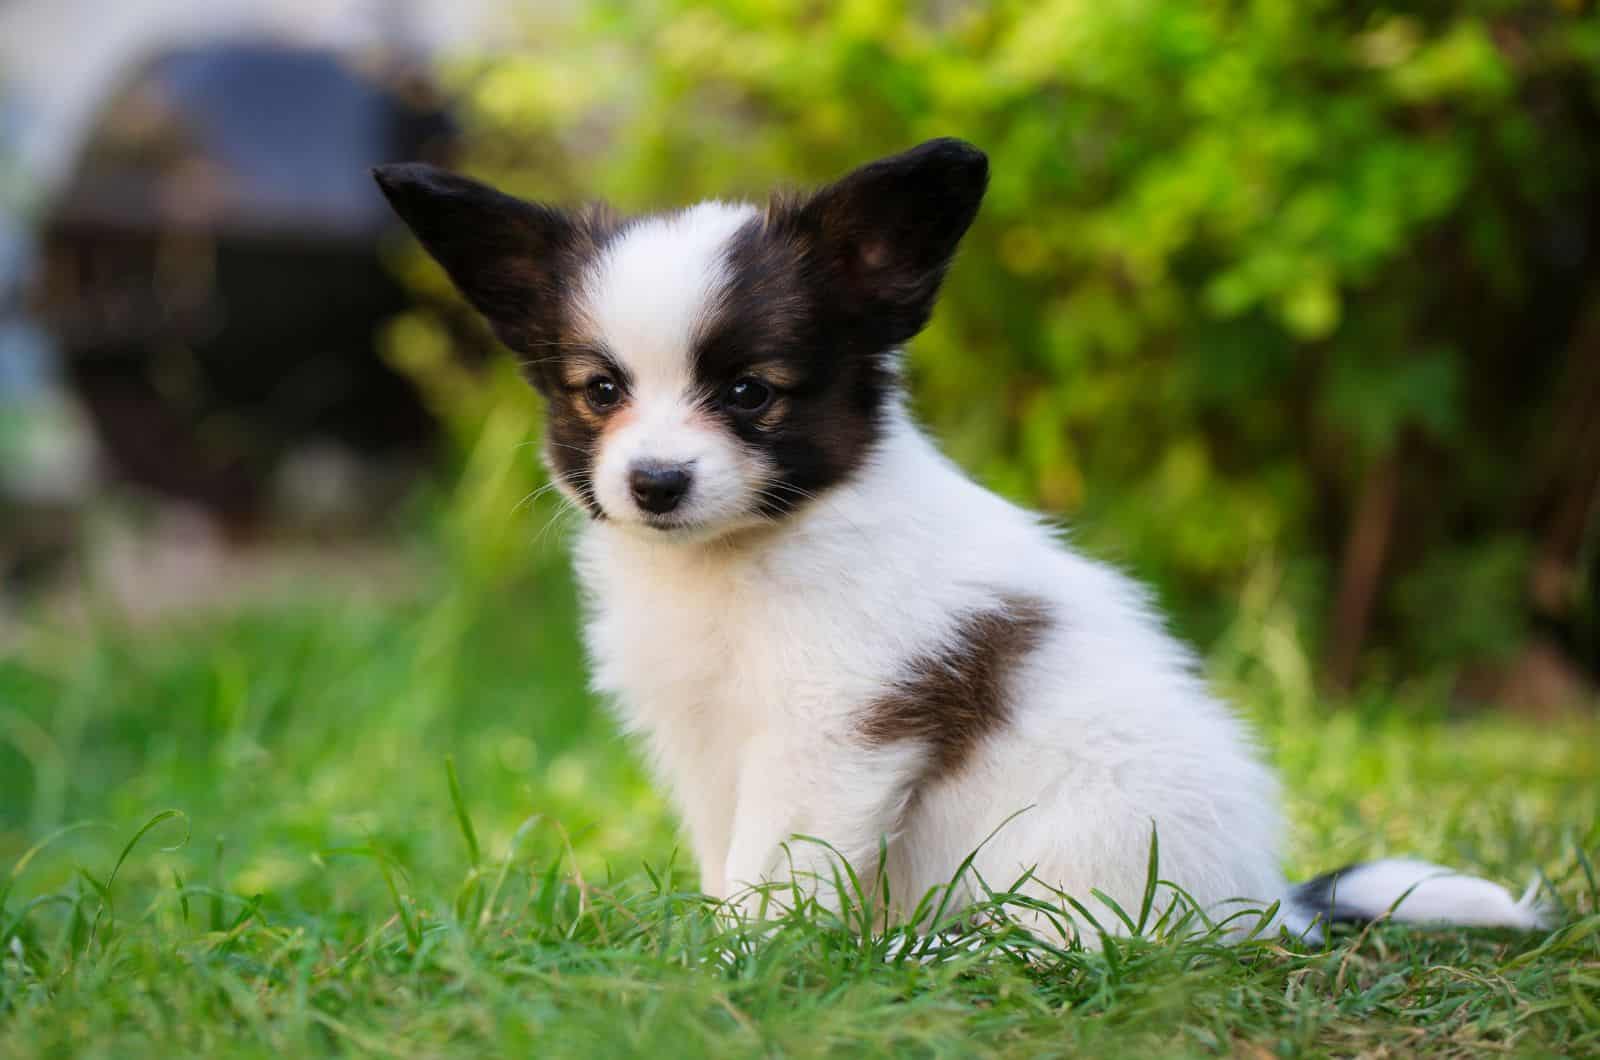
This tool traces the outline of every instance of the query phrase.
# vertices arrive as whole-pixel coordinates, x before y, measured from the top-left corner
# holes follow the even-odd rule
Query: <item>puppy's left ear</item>
[[[510,196],[480,182],[426,164],[395,164],[376,167],[372,174],[388,201],[429,253],[443,267],[460,292],[486,318],[501,341],[517,352],[528,353],[559,337],[565,280],[576,267],[588,231],[580,218],[562,210]]]
[[[852,318],[853,330],[877,352],[908,340],[927,324],[943,278],[961,238],[974,220],[988,183],[988,162],[984,152],[960,140],[943,137],[858,168],[791,209],[785,218],[802,247],[819,295]]]

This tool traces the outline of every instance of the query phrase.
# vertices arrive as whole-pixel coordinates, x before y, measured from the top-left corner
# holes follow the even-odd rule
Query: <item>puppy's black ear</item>
[[[957,246],[976,215],[988,182],[988,161],[983,152],[963,141],[946,138],[929,141],[907,151],[860,167],[787,211],[792,234],[799,237],[821,297],[850,316],[855,333],[879,350],[907,341],[927,324],[943,277]]]
[[[487,185],[426,164],[395,164],[377,167],[371,172],[388,200],[430,255],[442,266],[461,293],[487,319],[502,342],[523,354],[558,338],[563,304],[561,286],[587,233],[577,219],[563,211],[515,198]]]

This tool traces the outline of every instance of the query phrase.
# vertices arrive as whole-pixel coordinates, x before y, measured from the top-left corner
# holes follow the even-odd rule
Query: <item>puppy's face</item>
[[[781,518],[838,483],[869,457],[893,396],[896,349],[925,325],[949,260],[976,212],[988,177],[985,157],[959,141],[939,140],[866,166],[807,197],[774,201],[766,208],[710,202],[677,212],[623,221],[601,210],[567,211],[519,200],[467,179],[419,164],[381,167],[375,175],[395,209],[524,365],[549,406],[545,455],[562,489],[592,516],[657,537],[704,539]]]

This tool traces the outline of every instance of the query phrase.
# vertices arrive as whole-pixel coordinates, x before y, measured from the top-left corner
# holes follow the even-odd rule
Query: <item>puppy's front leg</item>
[[[808,739],[770,740],[750,750],[740,770],[732,839],[724,873],[725,895],[751,911],[761,900],[748,889],[764,883],[790,883],[835,911],[842,906],[834,885],[835,870],[849,887],[840,859],[847,861],[866,890],[871,888],[877,873],[880,841],[895,834],[927,758],[922,749],[911,745],[873,746],[821,734]],[[781,892],[773,898],[786,902]]]

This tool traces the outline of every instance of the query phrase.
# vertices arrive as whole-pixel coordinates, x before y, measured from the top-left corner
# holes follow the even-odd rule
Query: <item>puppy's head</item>
[[[549,401],[546,457],[563,490],[592,515],[648,534],[704,539],[785,515],[847,477],[870,453],[893,397],[896,349],[924,327],[956,245],[974,218],[988,179],[986,156],[966,143],[945,138],[867,165],[811,194],[758,207],[710,202],[675,213],[623,221],[597,208],[574,212],[519,200],[471,180],[424,165],[385,165],[374,174],[392,205],[502,341],[521,357],[531,380]]]

